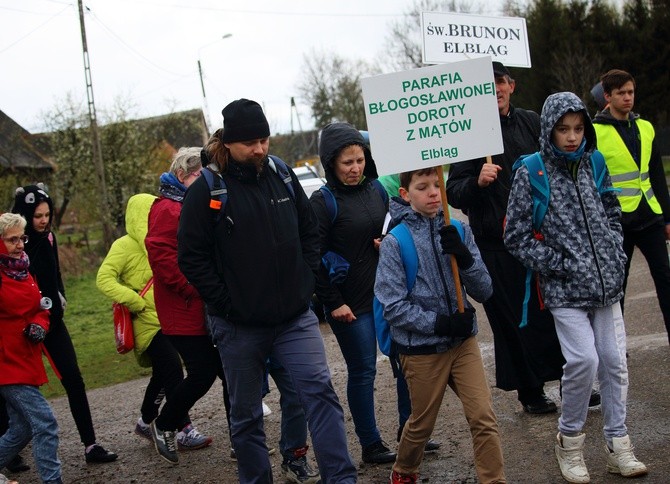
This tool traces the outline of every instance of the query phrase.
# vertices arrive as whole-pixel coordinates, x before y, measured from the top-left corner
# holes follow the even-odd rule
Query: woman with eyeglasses
[[[43,342],[49,326],[49,314],[47,310],[52,302],[43,297],[29,271],[29,258],[24,250],[28,237],[23,233],[27,222],[18,214],[5,213],[0,216],[0,395],[4,399],[9,419],[9,426],[0,439],[0,468],[5,467],[32,440],[33,453],[40,479],[45,483],[61,483],[61,463],[58,457],[58,426],[51,408],[38,387],[48,381],[42,360]],[[0,473],[0,482],[11,482],[4,476]]]
[[[42,183],[21,187],[16,190],[12,212],[22,215],[27,222],[26,233],[29,238],[24,248],[31,261],[30,272],[37,282],[41,293],[52,301],[50,312],[50,328],[43,343],[51,356],[55,369],[61,376],[61,382],[67,394],[70,410],[85,449],[84,454],[87,463],[102,463],[111,462],[117,459],[117,454],[108,451],[97,443],[84,382],[77,361],[76,353],[70,336],[64,321],[64,313],[66,305],[65,292],[60,269],[57,240],[51,229],[54,214],[53,202]]]

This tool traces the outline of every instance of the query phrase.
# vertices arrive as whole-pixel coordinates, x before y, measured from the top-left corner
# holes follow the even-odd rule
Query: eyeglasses
[[[26,244],[27,243],[29,239],[28,235],[24,235],[20,236],[16,236],[8,238],[3,238],[4,241],[9,243],[13,245],[18,245],[20,241],[24,244]]]

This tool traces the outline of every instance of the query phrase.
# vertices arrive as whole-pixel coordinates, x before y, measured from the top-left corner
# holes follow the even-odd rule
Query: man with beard
[[[224,127],[211,138],[202,154],[203,164],[221,179],[227,191],[225,207],[202,176],[189,188],[184,199],[178,234],[178,261],[181,270],[206,303],[209,329],[221,357],[231,399],[231,438],[237,458],[240,483],[272,481],[272,471],[265,440],[262,411],[262,389],[266,360],[271,356],[289,373],[306,415],[322,480],[331,483],[356,483],[356,470],[347,449],[343,412],[332,384],[317,318],[309,307],[320,262],[317,220],[295,174],[289,168],[290,180],[282,179],[271,165],[279,162],[268,157],[270,131],[267,120],[259,104],[246,98],[230,102],[223,110]]]

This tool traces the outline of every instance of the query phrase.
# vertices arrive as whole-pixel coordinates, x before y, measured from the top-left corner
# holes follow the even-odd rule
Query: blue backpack
[[[534,237],[539,240],[544,239],[540,229],[548,208],[550,199],[550,187],[544,163],[539,151],[529,155],[523,155],[517,159],[512,168],[512,181],[520,165],[526,165],[529,176],[533,203],[532,222]],[[606,190],[603,186],[607,170],[604,157],[600,151],[595,150],[590,158],[595,185],[600,195],[608,191],[615,191],[614,187]],[[528,323],[528,305],[530,297],[533,274],[532,269],[527,269],[525,285],[525,292],[522,311],[522,318],[519,327],[523,329]],[[538,294],[540,302],[540,309],[544,308],[538,286]]]
[[[328,272],[331,284],[338,284],[344,282],[346,279],[350,265],[349,262],[337,253],[332,251],[327,251],[322,257],[322,263]],[[338,213],[338,205],[334,194],[326,185],[322,185],[319,189],[322,194],[326,208],[330,217],[331,224],[335,223]],[[371,184],[379,194],[386,208],[388,206],[389,197],[382,184],[376,179],[372,179]]]
[[[418,270],[418,256],[412,236],[407,225],[401,222],[392,229],[388,234],[395,237],[399,245],[401,258],[405,272],[407,284],[407,295],[411,293],[415,284]],[[385,355],[389,356],[394,353],[393,348],[394,344],[390,335],[390,327],[383,314],[384,307],[375,295],[373,301],[373,311],[376,335],[380,351]],[[451,224],[455,226],[462,240],[464,237],[463,225],[457,219],[452,219]]]
[[[228,198],[228,192],[226,184],[218,169],[213,162],[202,169],[201,173],[205,178],[210,190],[210,202],[209,207],[214,211],[215,217],[215,222],[218,222],[225,211]],[[291,198],[295,202],[295,191],[292,182],[292,178],[288,167],[284,161],[277,157],[270,155],[268,157],[268,165],[274,173],[278,175],[285,184]]]
[[[326,185],[322,185],[319,189],[323,196],[325,204],[331,219],[331,223],[334,223],[338,214],[338,209],[337,202],[333,193]],[[372,179],[371,184],[379,194],[386,208],[388,207],[389,197],[384,187],[378,179]]]

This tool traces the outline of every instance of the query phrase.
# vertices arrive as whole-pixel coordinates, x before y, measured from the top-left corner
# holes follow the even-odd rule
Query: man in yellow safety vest
[[[655,141],[655,132],[651,123],[640,118],[638,114],[632,112],[634,103],[635,81],[632,75],[623,70],[613,69],[602,76],[601,80],[608,107],[597,114],[594,120],[598,148],[604,155],[614,187],[620,189],[619,198],[622,209],[622,224],[624,235],[624,249],[628,259],[626,267],[626,282],[634,249],[638,247],[646,259],[653,279],[667,331],[670,339],[670,267],[666,245],[666,241],[670,240],[670,197],[659,150]]]

